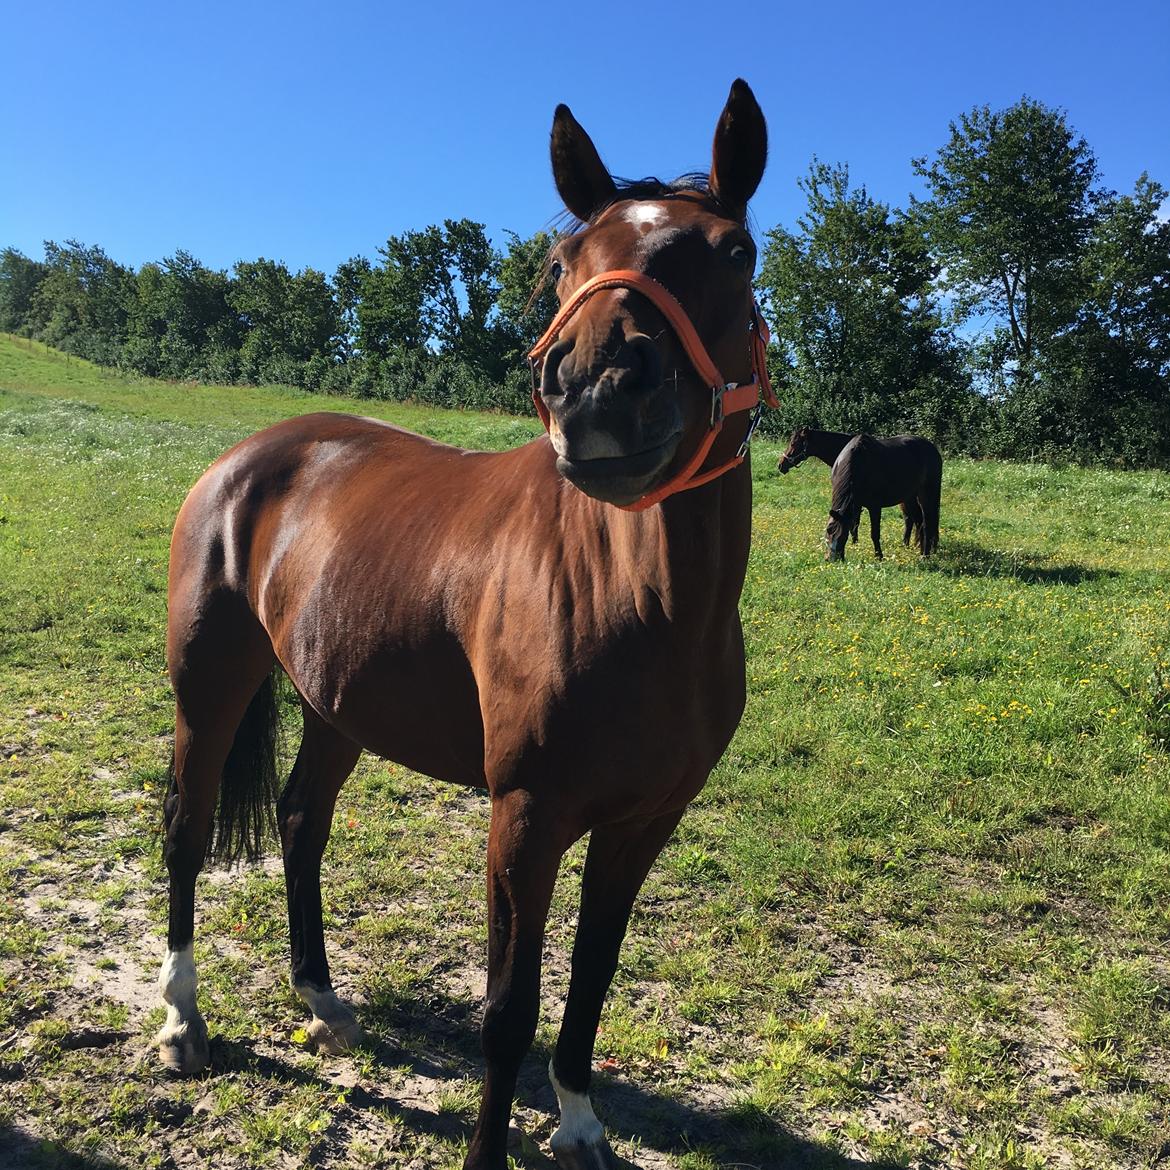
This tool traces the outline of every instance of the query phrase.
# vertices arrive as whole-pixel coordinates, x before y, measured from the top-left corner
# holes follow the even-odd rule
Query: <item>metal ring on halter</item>
[[[762,418],[764,405],[761,400],[752,411],[749,417],[749,424],[747,432],[737,452],[737,458],[743,458],[746,454],[755,432]]]

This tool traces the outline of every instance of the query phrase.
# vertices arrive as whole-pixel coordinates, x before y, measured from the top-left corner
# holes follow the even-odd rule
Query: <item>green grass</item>
[[[736,739],[652,874],[633,922],[599,1038],[596,1101],[621,1153],[648,1167],[883,1165],[994,1168],[1158,1166],[1170,1155],[1170,482],[1165,475],[951,461],[945,471],[941,552],[927,565],[901,548],[888,512],[886,562],[874,562],[864,533],[842,567],[820,559],[828,476],[818,463],[779,478],[774,447],[757,445],[754,547],[742,609],[748,645],[750,704]],[[485,800],[367,758],[342,793],[326,863],[326,917],[335,977],[375,1039],[353,1058],[324,1060],[303,1049],[304,1013],[286,986],[287,941],[279,866],[211,873],[201,882],[197,954],[215,1072],[188,1085],[162,1079],[149,1052],[165,910],[157,811],[172,718],[163,660],[167,535],[184,491],[227,445],[265,423],[311,409],[358,409],[464,445],[501,448],[538,433],[535,421],[310,396],[283,388],[218,388],[127,380],[35,345],[0,337],[0,1145],[17,1149],[16,1165],[217,1166],[457,1166],[474,1115],[484,932],[482,882]],[[542,1024],[517,1103],[517,1165],[538,1167],[554,1122],[544,1071],[565,989],[582,851],[567,857],[550,925]]]

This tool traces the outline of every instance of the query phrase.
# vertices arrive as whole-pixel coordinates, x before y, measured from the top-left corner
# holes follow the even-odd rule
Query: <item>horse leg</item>
[[[904,519],[903,546],[909,547],[916,531],[920,548],[922,539],[922,512],[915,497],[911,497],[900,504]]]
[[[157,1036],[160,1060],[166,1069],[187,1077],[205,1069],[209,1059],[207,1028],[197,1006],[197,982],[193,951],[196,879],[206,855],[223,773],[237,735],[253,701],[267,703],[267,692],[260,690],[273,662],[270,644],[257,627],[236,640],[217,641],[217,647],[184,646],[182,667],[172,673],[177,700],[173,774],[164,807],[164,857],[169,873],[168,951],[157,982],[168,1016]],[[234,644],[242,653],[225,664],[223,646]]]
[[[325,723],[307,704],[303,704],[304,734],[292,772],[276,806],[282,843],[291,945],[291,983],[297,994],[314,1015],[308,1033],[318,1048],[333,1053],[349,1050],[362,1039],[362,1031],[351,1010],[333,993],[324,944],[320,882],[320,868],[338,793],[356,764],[362,748]]]
[[[487,879],[488,911],[488,957],[487,990],[481,1034],[486,1067],[481,1105],[463,1170],[506,1170],[506,1142],[519,1065],[531,1044],[538,1023],[541,955],[546,920],[559,862],[566,845],[551,823],[542,820],[530,794],[520,788],[493,798],[488,847]]]
[[[633,904],[650,868],[682,816],[680,810],[649,821],[596,827],[591,834],[583,877],[580,914],[573,953],[570,987],[562,1023],[549,1074],[560,1104],[561,1124],[550,1140],[552,1150],[561,1170],[610,1170],[614,1158],[588,1096],[594,1045],[603,1004],[614,973]]]
[[[939,530],[941,495],[941,470],[925,484],[919,499],[922,517],[921,540],[921,555],[925,557],[936,551],[939,539]]]
[[[880,541],[881,507],[873,506],[868,508],[870,519],[871,537],[874,547],[876,559],[883,559],[883,553]]]

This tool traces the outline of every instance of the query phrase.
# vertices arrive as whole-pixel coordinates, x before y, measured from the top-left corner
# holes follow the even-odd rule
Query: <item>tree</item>
[[[195,376],[212,356],[237,351],[242,337],[241,320],[229,301],[230,279],[224,271],[209,269],[189,253],[181,249],[159,263],[145,263],[134,277],[134,294],[131,300],[123,361],[141,373],[179,378]],[[225,375],[233,372],[235,363],[230,363]]]
[[[499,266],[499,291],[496,302],[499,314],[498,325],[504,336],[509,364],[515,366],[525,362],[528,353],[550,323],[557,307],[554,284],[548,279],[547,258],[555,239],[543,230],[526,239],[509,230],[508,249]]]
[[[500,257],[488,240],[483,225],[467,219],[446,220],[442,226],[431,225],[422,231],[411,231],[389,238],[385,247],[378,250],[384,263],[372,268],[361,278],[362,298],[357,310],[359,346],[364,353],[384,356],[398,349],[421,349],[457,357],[482,370],[495,372],[500,363],[500,349],[490,321],[495,303]]]
[[[1132,466],[1164,465],[1170,461],[1170,224],[1158,218],[1167,191],[1142,174],[1132,196],[1102,195],[1091,237],[1082,253],[1080,279],[1085,295],[1071,326],[1049,341],[1004,403],[1005,431],[1037,450]]]
[[[47,265],[29,258],[16,249],[9,247],[0,252],[0,331],[17,332],[27,329],[30,325],[36,291],[47,272]]]
[[[245,368],[255,372],[253,376],[272,377],[278,362],[285,379],[289,363],[303,364],[318,356],[331,361],[336,356],[341,330],[341,322],[332,287],[324,275],[313,269],[306,269],[294,275],[283,263],[260,258],[255,261],[236,263],[229,291],[229,302],[239,315],[244,331],[241,358]]]
[[[769,233],[758,283],[766,296],[786,410],[785,424],[812,423],[848,431],[877,431],[908,427],[940,435],[955,414],[956,401],[968,395],[955,343],[943,327],[930,293],[935,272],[915,225],[869,197],[864,187],[850,189],[848,168],[815,161],[799,184],[809,203],[795,234],[778,227]]]
[[[95,361],[115,364],[124,339],[129,306],[133,291],[134,272],[109,258],[100,247],[84,245],[75,240],[68,240],[63,246],[48,240],[45,244],[44,274],[32,294],[28,320],[30,333],[49,344]]]
[[[357,353],[359,330],[359,311],[364,283],[372,270],[368,258],[356,256],[340,264],[332,280],[340,325],[338,347],[339,357],[348,362]]]
[[[1170,220],[1160,217],[1169,192],[1143,172],[1132,195],[1119,197],[1111,192],[1101,200],[1084,260],[1087,309],[1101,329],[1117,340],[1132,362],[1164,378],[1170,376]]]
[[[993,112],[988,106],[978,107],[950,125],[950,137],[933,161],[914,159],[914,169],[925,179],[931,199],[913,202],[913,213],[924,229],[933,258],[944,268],[947,291],[953,296],[955,317],[960,323],[974,314],[993,314],[1006,330],[1006,350],[1017,363],[1030,360],[1037,348],[1069,324],[1081,296],[1079,257],[1091,231],[1096,162],[1084,140],[1075,136],[1063,113],[1025,97],[1006,110]]]

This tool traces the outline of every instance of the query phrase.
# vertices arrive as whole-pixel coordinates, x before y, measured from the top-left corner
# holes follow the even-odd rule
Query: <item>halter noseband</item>
[[[632,270],[615,270],[602,273],[585,282],[558,311],[548,328],[528,354],[533,376],[533,401],[547,431],[551,416],[540,395],[541,362],[568,322],[591,296],[604,290],[628,288],[645,295],[663,315],[679,339],[698,375],[711,390],[710,425],[697,450],[681,469],[657,488],[630,504],[618,506],[630,511],[643,511],[674,493],[701,486],[742,464],[762,409],[760,397],[772,408],[780,406],[770,384],[766,365],[767,327],[754,301],[749,322],[752,381],[740,384],[725,382],[680,303],[662,284],[643,273]],[[728,415],[752,410],[746,435],[733,459],[706,471],[699,471]]]

